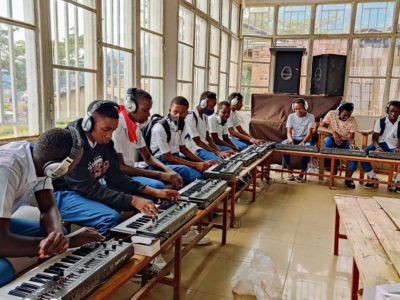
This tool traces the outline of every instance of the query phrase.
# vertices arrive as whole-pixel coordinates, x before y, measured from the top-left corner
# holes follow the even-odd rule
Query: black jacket
[[[61,191],[72,190],[87,198],[100,202],[118,211],[127,211],[135,209],[131,205],[132,195],[139,195],[141,191],[145,186],[139,183],[134,181],[120,170],[118,157],[114,148],[114,144],[112,140],[106,144],[97,144],[93,149],[90,145],[87,137],[81,126],[82,119],[79,119],[67,125],[77,128],[83,140],[83,155],[78,165],[64,177],[53,180],[54,191]]]

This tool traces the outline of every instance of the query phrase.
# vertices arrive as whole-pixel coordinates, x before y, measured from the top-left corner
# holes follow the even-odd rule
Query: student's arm
[[[313,134],[313,127],[309,127],[307,130],[306,136],[305,136],[300,144],[303,145],[310,140]]]
[[[192,138],[195,143],[198,147],[202,147],[201,148],[211,152],[216,152],[218,151],[214,148],[205,143],[201,140],[199,136]]]
[[[197,156],[184,145],[180,145],[180,147],[179,149],[182,154],[191,161],[196,162],[205,162],[204,160]]]
[[[250,142],[251,137],[250,137],[247,135],[240,132],[238,131],[240,130],[235,130],[235,127],[229,127],[228,130],[230,135],[241,140],[245,141]],[[236,127],[237,128],[241,126]]]
[[[172,153],[170,152],[163,154],[163,158],[168,162],[172,164],[175,164],[188,166],[197,170],[201,172],[205,170],[209,167],[208,163],[207,163],[203,161],[199,162],[186,160],[182,158],[172,155]],[[182,153],[185,155],[185,154],[183,151]]]
[[[225,142],[224,144],[229,147],[233,150],[237,152],[241,151],[240,150],[236,145],[232,143],[228,135],[229,134],[224,134],[223,137],[223,141]]]
[[[379,139],[379,133],[374,132],[372,136],[372,142],[376,148],[379,148],[379,141],[378,143]]]
[[[351,132],[349,138],[349,144],[351,149],[354,149],[356,147],[355,144],[355,133],[353,132]]]

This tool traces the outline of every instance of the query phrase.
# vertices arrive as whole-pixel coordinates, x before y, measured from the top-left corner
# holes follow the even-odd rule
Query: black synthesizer
[[[38,266],[10,283],[0,288],[0,299],[8,300],[15,299],[35,300],[78,299],[83,298],[102,283],[129,259],[134,255],[134,249],[131,244],[121,241],[110,240],[106,242],[89,244],[76,249],[69,249],[65,253],[53,257]]]
[[[180,190],[179,191],[181,195],[181,199],[189,201],[197,204],[200,209],[204,209],[215,200],[222,194],[223,194],[226,189],[228,185],[225,180],[213,179],[201,180],[197,179],[191,183]]]
[[[270,142],[270,141],[262,144],[256,145],[253,151],[257,153],[258,155],[258,157],[260,157],[264,156],[267,152],[275,147],[277,143],[275,142]]]
[[[387,152],[377,151],[370,151],[368,155],[369,157],[374,158],[383,159],[396,160],[400,160],[400,153]]]
[[[317,147],[315,146],[307,146],[288,144],[284,144],[278,143],[280,144],[276,144],[275,147],[276,149],[301,152],[317,153],[319,152]]]
[[[243,165],[243,161],[226,160],[222,160],[219,164],[211,166],[210,168],[204,171],[203,176],[206,178],[218,178],[226,180],[230,180],[234,178],[240,171]]]
[[[111,231],[129,234],[135,234],[161,238],[167,238],[170,236],[189,220],[197,214],[197,205],[186,201],[181,201],[177,203],[165,201],[158,207],[160,214],[156,217],[150,217],[140,213],[136,214],[115,227],[111,229]]]
[[[332,148],[322,148],[320,151],[321,154],[336,155],[348,156],[361,157],[366,157],[366,153],[364,150],[350,149]]]
[[[243,166],[247,167],[248,166],[258,159],[259,156],[257,152],[253,151],[254,150],[253,147],[249,146],[251,147],[246,148],[240,152],[234,154],[227,159],[237,161],[241,161],[243,162]]]

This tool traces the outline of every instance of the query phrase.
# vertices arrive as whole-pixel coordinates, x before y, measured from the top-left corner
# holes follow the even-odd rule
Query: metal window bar
[[[118,91],[116,99],[117,102],[120,102],[121,88],[121,63],[120,65],[121,59],[121,53],[122,52],[118,51],[117,70],[117,83],[118,81],[117,91]],[[121,19],[120,10],[120,1],[117,1],[117,13],[118,15],[116,19],[117,23],[117,44],[120,45],[120,25],[119,20]]]
[[[15,61],[15,54],[14,41],[13,26],[8,26],[9,58],[10,75],[11,81],[11,98],[13,109],[13,121],[14,123],[18,123],[18,103],[16,85],[16,68],[14,63]],[[11,0],[8,0],[8,15],[12,17],[12,7]],[[16,125],[14,128],[14,134],[17,135],[18,133],[18,129]]]
[[[64,4],[64,16],[65,36],[65,65],[68,66],[70,65],[69,54],[69,19],[68,4],[66,1]],[[71,86],[70,85],[70,81],[69,70],[66,70],[66,102],[67,114],[67,118],[71,118],[71,99],[70,90]]]
[[[59,33],[58,29],[59,25],[58,26],[57,2],[54,1],[53,4],[52,9],[53,7],[52,13],[53,23],[54,25],[52,29],[54,33],[54,45],[53,49],[54,53],[53,55],[55,64],[59,64],[59,37],[58,33]],[[54,77],[55,98],[56,104],[57,109],[55,110],[56,118],[59,119],[60,117],[60,107],[61,103],[60,98],[60,81],[59,70],[55,69],[54,72],[55,72]]]
[[[75,66],[79,68],[79,42],[78,21],[78,7],[74,6],[74,13],[75,23],[74,27],[75,43]],[[75,72],[75,117],[81,116],[80,115],[80,107],[79,102],[80,104],[80,87],[79,72]]]

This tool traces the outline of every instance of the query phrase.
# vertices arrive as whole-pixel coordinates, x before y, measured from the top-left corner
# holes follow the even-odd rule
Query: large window
[[[350,28],[351,8],[351,3],[345,4],[334,4],[318,5],[316,10],[315,33],[326,34],[334,34],[349,33]]]
[[[369,3],[368,2],[364,3],[357,3],[357,10],[355,26],[355,32],[360,33],[364,33],[369,32],[373,33],[384,32],[391,32],[392,30],[393,17],[394,7],[395,2],[373,2]]]
[[[274,20],[274,7],[248,7],[244,9],[243,13],[242,34],[245,35],[272,35],[274,26],[273,20]]]
[[[311,15],[311,6],[283,6],[279,8],[278,25],[278,34],[308,34],[310,29]]]
[[[0,18],[0,76],[1,80],[0,89],[0,139],[37,135],[39,132],[39,111],[37,69],[37,64],[35,36],[37,30],[34,17],[34,9],[35,2],[31,0],[23,1],[9,1],[0,1],[1,8],[0,11],[1,20]]]

